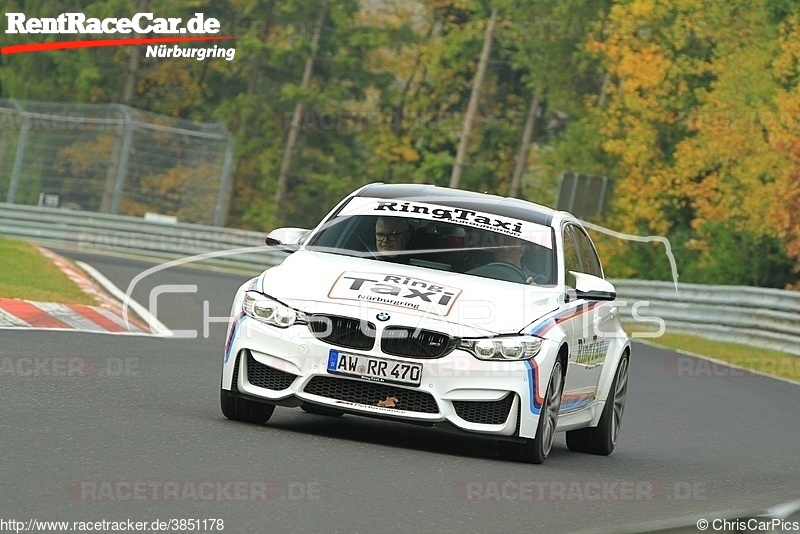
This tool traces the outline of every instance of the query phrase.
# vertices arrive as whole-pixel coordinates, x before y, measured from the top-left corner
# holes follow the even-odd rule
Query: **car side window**
[[[573,226],[571,229],[576,242],[580,261],[582,268],[580,272],[603,278],[602,268],[596,252],[588,236],[579,228]]]
[[[565,226],[563,233],[563,248],[565,271],[565,284],[570,287],[575,287],[576,283],[575,277],[568,272],[571,271],[582,272],[579,257],[577,244],[575,240],[571,226]]]

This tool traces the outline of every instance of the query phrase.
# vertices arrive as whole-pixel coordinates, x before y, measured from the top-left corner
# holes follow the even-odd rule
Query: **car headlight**
[[[269,325],[281,328],[286,328],[298,323],[304,323],[308,321],[306,315],[262,294],[254,292],[247,292],[244,297],[243,306],[243,311],[247,316]]]
[[[542,339],[531,336],[518,337],[477,339],[461,339],[458,345],[458,349],[464,350],[470,353],[477,358],[483,360],[523,360],[535,357],[540,351],[542,344]]]

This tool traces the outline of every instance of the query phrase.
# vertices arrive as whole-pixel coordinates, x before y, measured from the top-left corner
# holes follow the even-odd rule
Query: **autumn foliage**
[[[381,0],[307,0],[167,0],[151,6],[161,16],[187,16],[199,11],[221,20],[224,31],[235,35],[236,59],[176,60],[137,58],[129,48],[4,56],[0,69],[0,97],[57,101],[120,102],[145,110],[187,119],[224,121],[236,142],[233,194],[228,210],[227,225],[265,230],[275,225],[312,226],[344,194],[370,181],[448,184],[491,8],[498,9],[497,24],[460,187],[508,195],[519,154],[527,154],[520,196],[552,206],[562,170],[607,176],[616,182],[611,211],[594,220],[620,233],[669,237],[682,281],[783,287],[798,283],[800,260],[800,0],[496,0]],[[609,275],[669,279],[672,274],[662,246],[628,242],[597,235]],[[164,211],[184,217],[214,207],[179,205],[178,193],[209,186],[196,181],[198,162],[187,162],[137,178],[141,186],[163,199]],[[107,138],[64,149],[61,173],[78,189],[80,179],[103,181],[101,166],[79,167],[77,156],[89,150],[107,160],[114,149]],[[302,103],[301,126],[292,155],[285,200],[278,206],[273,202],[292,115]],[[92,17],[136,13],[139,0],[79,3]],[[313,28],[321,13],[324,21],[309,83],[301,83],[311,48]],[[537,102],[529,151],[520,148],[531,102]],[[64,11],[56,0],[42,0],[36,17]],[[137,216],[145,208],[128,199],[121,209]],[[23,10],[15,0],[6,11]]]
[[[720,283],[782,286],[796,279],[796,271],[785,255],[800,261],[798,226],[798,168],[799,115],[797,14],[775,23],[764,4],[738,0],[726,2],[632,0],[615,4],[608,17],[612,31],[589,40],[586,48],[598,56],[613,77],[607,106],[588,106],[600,129],[598,142],[603,151],[614,156],[616,168],[610,171],[618,180],[613,214],[608,223],[629,233],[653,233],[672,237],[690,280]],[[614,261],[628,268],[627,275],[644,277],[648,274],[626,262],[625,254],[618,254]]]

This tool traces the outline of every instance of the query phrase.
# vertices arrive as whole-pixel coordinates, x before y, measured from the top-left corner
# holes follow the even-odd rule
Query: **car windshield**
[[[307,245],[306,249],[329,253],[354,256],[414,266],[447,271],[529,285],[554,285],[556,281],[555,257],[552,246],[552,230],[548,227],[523,222],[513,223],[492,216],[448,217],[446,221],[438,220],[418,208],[418,213],[409,214],[394,212],[378,215],[362,208],[370,214],[342,213],[326,223]],[[442,212],[476,214],[460,210],[434,208],[441,217]],[[530,226],[535,226],[535,233],[530,231]],[[475,224],[476,219],[483,224]]]

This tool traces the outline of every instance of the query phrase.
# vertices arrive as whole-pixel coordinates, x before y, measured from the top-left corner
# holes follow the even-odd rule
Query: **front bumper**
[[[421,424],[448,424],[462,431],[504,437],[534,437],[541,404],[558,349],[553,341],[545,341],[538,355],[529,361],[482,361],[464,351],[455,350],[437,359],[400,358],[383,354],[378,347],[366,351],[332,346],[314,337],[306,325],[295,325],[286,329],[272,327],[241,315],[234,323],[226,351],[223,369],[222,387],[239,395],[274,404],[299,405],[305,402],[343,410],[349,413]],[[327,373],[327,364],[331,349],[381,358],[402,359],[422,365],[421,381],[418,387],[369,381]]]

